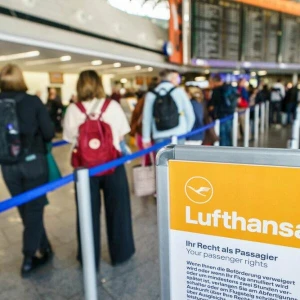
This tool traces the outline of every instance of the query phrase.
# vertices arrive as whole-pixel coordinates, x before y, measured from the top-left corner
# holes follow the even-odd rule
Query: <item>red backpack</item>
[[[109,124],[105,123],[102,119],[103,114],[106,110],[110,103],[110,99],[106,99],[103,105],[98,119],[92,119],[93,114],[89,115],[86,112],[86,110],[82,103],[77,103],[76,105],[80,110],[80,111],[86,115],[86,119],[84,123],[79,127],[79,135],[77,139],[77,145],[74,149],[72,155],[72,166],[75,168],[82,167],[91,168],[108,162],[118,158],[119,154],[115,148],[113,144],[113,137],[111,128]],[[97,176],[112,174],[115,169],[112,169],[107,171],[97,174]]]

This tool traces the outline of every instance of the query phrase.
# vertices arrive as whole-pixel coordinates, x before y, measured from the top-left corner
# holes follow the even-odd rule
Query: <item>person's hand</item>
[[[143,147],[144,149],[149,148],[153,145],[152,144],[151,142],[143,142]]]

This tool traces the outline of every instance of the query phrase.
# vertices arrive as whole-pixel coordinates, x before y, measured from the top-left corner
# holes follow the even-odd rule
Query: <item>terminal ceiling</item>
[[[130,75],[149,74],[155,69],[148,65],[139,65],[132,63],[121,61],[110,60],[105,58],[98,57],[65,52],[58,50],[26,45],[4,41],[0,41],[0,70],[6,63],[17,63],[24,71],[39,72],[51,72],[78,73],[85,69],[94,69],[101,74],[111,74],[117,77]]]

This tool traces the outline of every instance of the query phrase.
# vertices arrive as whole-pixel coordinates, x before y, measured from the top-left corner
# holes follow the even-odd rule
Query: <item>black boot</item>
[[[54,254],[51,246],[49,245],[46,249],[42,249],[40,250],[41,258],[43,261],[45,263],[49,261],[53,258]]]
[[[32,257],[26,256],[25,255],[21,269],[21,273],[22,277],[25,277],[29,275],[36,269],[43,264],[43,260],[35,256]]]

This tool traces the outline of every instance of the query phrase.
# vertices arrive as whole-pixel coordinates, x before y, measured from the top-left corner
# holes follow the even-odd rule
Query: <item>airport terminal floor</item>
[[[22,259],[21,248],[22,226],[16,208],[2,214],[0,220],[0,300],[63,300],[68,299],[72,300],[83,299],[83,287],[82,272],[76,259],[75,206],[73,185],[68,185],[49,194],[50,203],[46,208],[45,223],[55,254],[53,261],[44,268],[39,270],[28,279],[21,279],[19,269]],[[157,209],[156,200],[152,197],[140,199],[131,194],[131,201],[136,252],[132,259],[124,264],[117,267],[110,266],[104,223],[102,227],[102,260],[98,278],[99,300],[111,300],[115,299],[122,300],[152,300],[159,299],[160,290],[157,221]],[[257,147],[286,148],[287,142],[290,136],[291,128],[287,127],[279,130],[269,129],[259,140]],[[63,174],[69,174],[72,170],[69,164],[70,149],[68,145],[54,149],[54,154]],[[1,178],[0,183],[0,198],[4,199],[10,197]],[[132,184],[131,169],[138,161],[126,165],[130,184]]]

